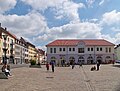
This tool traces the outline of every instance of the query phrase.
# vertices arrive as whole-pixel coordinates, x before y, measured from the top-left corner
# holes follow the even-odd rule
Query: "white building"
[[[28,63],[28,58],[29,60],[28,56],[29,52],[28,54],[28,48],[27,41],[23,38],[21,37],[20,39],[22,48],[21,46],[21,63]]]
[[[15,41],[15,64],[21,63],[21,44],[20,40],[16,38]]]
[[[23,38],[19,39],[16,38],[15,43],[15,63],[18,64],[28,63],[28,50],[27,43]]]
[[[70,62],[70,63],[74,61],[75,63],[82,62],[85,64],[89,64],[96,63],[96,61],[100,60],[102,64],[103,63],[110,63],[113,59],[114,61],[114,44],[102,39],[88,39],[82,40],[74,39],[68,40],[65,39],[61,40],[56,40],[46,45],[47,49],[47,61],[55,61],[56,64],[61,64],[66,62]]]

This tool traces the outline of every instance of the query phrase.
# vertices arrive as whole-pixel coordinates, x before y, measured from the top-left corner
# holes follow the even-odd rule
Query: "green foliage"
[[[36,61],[31,59],[30,61],[31,65],[36,65]]]

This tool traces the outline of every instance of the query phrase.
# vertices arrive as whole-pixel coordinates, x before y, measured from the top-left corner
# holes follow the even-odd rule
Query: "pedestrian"
[[[100,62],[100,60],[98,60],[97,63],[97,72],[99,70]]]
[[[46,66],[48,72],[49,70],[49,63],[47,61]]]
[[[7,77],[10,76],[11,76],[10,71],[10,65],[8,65],[5,63],[2,68],[2,72],[4,72]]]
[[[72,64],[72,69],[74,69],[75,65],[74,61]]]
[[[54,65],[55,65],[54,61],[51,61],[52,72],[54,72]]]
[[[80,60],[79,64],[79,68],[82,67],[82,62]]]
[[[112,62],[113,66],[115,64],[115,60],[113,60]]]

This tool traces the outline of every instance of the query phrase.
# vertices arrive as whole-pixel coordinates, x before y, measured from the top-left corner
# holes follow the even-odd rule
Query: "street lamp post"
[[[6,46],[7,46],[6,42],[7,38],[8,35],[2,35],[4,39],[3,46],[4,46],[3,49],[4,56],[3,59],[3,64],[6,64],[7,63],[7,59],[6,54],[7,50]]]

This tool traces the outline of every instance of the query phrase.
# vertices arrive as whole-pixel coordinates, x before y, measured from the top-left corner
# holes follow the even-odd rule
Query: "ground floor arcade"
[[[47,61],[50,61],[48,62],[53,61],[54,61],[56,65],[59,64],[57,65],[67,64],[65,63],[70,63],[71,64],[73,62],[77,64],[79,64],[81,62],[83,64],[95,64],[98,60],[102,63],[111,63],[114,59],[114,55],[112,54],[105,54],[107,55],[103,54],[94,54],[96,55],[92,54],[80,55],[75,54],[71,55],[55,54],[51,55],[52,54],[48,54],[47,57]]]

